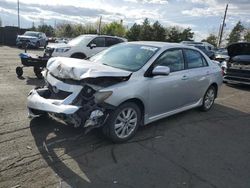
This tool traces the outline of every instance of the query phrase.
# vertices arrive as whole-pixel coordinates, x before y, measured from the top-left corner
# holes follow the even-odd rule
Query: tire
[[[83,59],[87,58],[85,57],[87,56],[81,53],[74,53],[76,54],[72,54],[71,57],[72,58]]]
[[[18,77],[21,77],[23,74],[23,68],[18,66],[17,68],[16,66],[16,73]]]
[[[132,138],[135,134],[139,126],[141,121],[141,117],[142,117],[140,108],[136,104],[131,102],[127,102],[119,106],[118,108],[111,112],[109,118],[103,127],[103,134],[114,143],[121,143],[126,141]],[[124,117],[123,113],[127,116],[129,117],[127,118]]]
[[[209,111],[212,107],[213,106],[217,91],[215,87],[211,85],[207,90],[203,98],[203,102],[201,108],[200,107],[201,111]]]
[[[42,73],[40,72],[42,72],[42,68],[38,67],[34,67],[33,70],[35,74],[38,79],[42,79],[43,77]]]

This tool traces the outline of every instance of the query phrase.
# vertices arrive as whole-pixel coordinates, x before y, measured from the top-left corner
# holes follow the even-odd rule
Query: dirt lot
[[[0,46],[0,171],[0,187],[109,187],[120,187],[137,188],[141,187],[188,188],[246,188],[250,186],[250,87],[236,87],[224,85],[213,109],[206,113],[194,109],[162,120],[140,129],[135,138],[125,144],[115,145],[104,139],[98,131],[93,131],[85,136],[81,130],[62,124],[50,119],[35,119],[31,120],[27,118],[26,97],[30,89],[43,82],[36,79],[31,68],[24,69],[24,79],[17,79],[15,69],[20,62],[18,55],[22,50],[14,48]],[[41,50],[34,53],[42,53]]]

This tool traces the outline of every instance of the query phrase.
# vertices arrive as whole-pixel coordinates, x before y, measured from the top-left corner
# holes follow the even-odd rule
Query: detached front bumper
[[[36,89],[38,90],[32,89],[29,94],[28,99],[27,105],[29,109],[29,115],[32,117],[37,116],[42,114],[42,112],[46,112],[62,114],[71,115],[69,114],[74,114],[80,107],[72,105],[67,104],[63,104],[63,100],[59,100],[47,99],[42,95],[46,95],[49,91],[49,89]],[[41,112],[41,114],[38,113]]]
[[[52,113],[69,115],[73,114],[82,107],[75,105],[71,105],[74,100],[78,95],[83,87],[78,85],[73,85],[67,84],[57,79],[51,75],[47,73],[46,78],[46,79],[50,88],[47,87],[35,89],[31,90],[28,96],[27,101],[27,106],[29,110],[29,114],[31,117],[38,116],[45,112]]]

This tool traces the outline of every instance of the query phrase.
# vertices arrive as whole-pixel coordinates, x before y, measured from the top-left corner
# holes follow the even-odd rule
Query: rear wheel
[[[119,143],[124,142],[128,140],[134,136],[138,128],[141,121],[141,111],[139,107],[134,103],[130,102],[128,102],[121,105],[115,110],[111,113],[109,118],[103,128],[103,133],[111,140],[116,143]]]
[[[206,92],[203,98],[203,103],[201,107],[202,112],[203,111],[207,111],[211,109],[214,103],[214,102],[216,95],[217,90],[216,89],[214,86],[210,86]]]

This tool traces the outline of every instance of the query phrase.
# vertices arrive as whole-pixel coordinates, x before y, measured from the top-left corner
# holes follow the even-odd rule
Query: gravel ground
[[[250,187],[250,87],[223,85],[216,103],[211,111],[204,113],[196,109],[184,112],[151,124],[140,129],[135,137],[127,143],[118,145],[113,144],[108,141],[96,130],[84,135],[82,130],[68,126],[47,118],[31,120],[27,118],[26,99],[28,91],[37,85],[41,85],[43,81],[36,78],[31,68],[24,69],[24,78],[18,79],[15,73],[16,66],[21,64],[17,54],[23,50],[4,46],[0,46],[0,171],[0,187],[83,187],[120,187],[137,188],[141,187],[188,188],[245,188]],[[42,49],[34,52],[42,55]]]

